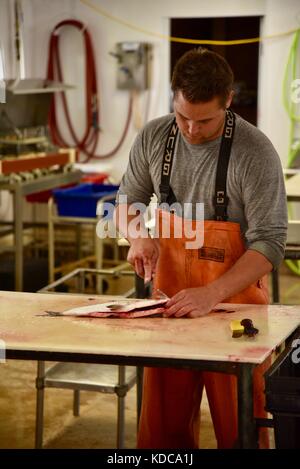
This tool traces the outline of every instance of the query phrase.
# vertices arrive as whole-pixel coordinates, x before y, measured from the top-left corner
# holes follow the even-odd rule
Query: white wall
[[[293,37],[293,34],[288,36],[267,40],[261,44],[260,53],[259,101],[259,117],[258,126],[268,135],[278,152],[284,165],[287,160],[290,122],[283,105],[283,84],[284,74]],[[262,25],[262,36],[267,36],[282,32],[288,31],[296,28],[300,28],[300,3],[296,0],[266,0],[265,16]],[[298,63],[300,62],[300,58],[298,54]]]
[[[116,73],[116,60],[108,53],[114,50],[115,43],[121,41],[150,41],[154,46],[153,84],[150,94],[151,100],[150,119],[168,112],[169,96],[169,44],[167,40],[151,36],[129,28],[103,16],[79,0],[23,0],[25,39],[26,72],[28,77],[44,77],[46,71],[48,38],[52,29],[61,19],[74,18],[83,21],[91,32],[96,53],[100,95],[102,136],[98,152],[104,153],[112,149],[119,139],[126,117],[129,92],[117,90],[115,85]],[[299,26],[300,8],[298,0],[255,0],[250,2],[243,0],[150,0],[88,0],[92,4],[105,10],[112,15],[146,30],[161,34],[168,34],[168,17],[197,17],[263,15],[262,35],[268,35],[283,32]],[[259,126],[273,142],[284,162],[286,157],[288,140],[288,119],[282,106],[282,79],[292,35],[287,37],[264,41],[261,47],[259,91]],[[65,81],[76,85],[77,89],[69,92],[72,114],[77,129],[83,131],[84,119],[83,72],[82,41],[79,33],[70,30],[64,32],[62,40],[62,55],[64,63]],[[13,42],[12,0],[0,0],[0,40],[4,48],[7,78],[16,75]],[[115,157],[103,163],[105,167],[109,164],[115,177],[119,179],[126,167],[129,150],[137,130],[132,124],[124,145]],[[143,93],[139,101],[140,111],[144,110],[147,93]]]

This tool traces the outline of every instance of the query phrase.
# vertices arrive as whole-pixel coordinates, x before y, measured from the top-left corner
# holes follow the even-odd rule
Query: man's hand
[[[170,299],[166,304],[166,309],[165,316],[183,317],[184,316],[193,318],[202,316],[208,313],[219,303],[242,291],[272,270],[272,264],[262,253],[248,249],[227,272],[206,286],[195,288],[188,288],[179,292]],[[261,293],[259,298],[265,298],[265,294]]]
[[[182,290],[172,297],[166,304],[166,311],[164,314],[165,317],[181,317],[185,316],[191,318],[203,316],[209,313],[219,301],[215,292],[208,284],[208,286],[193,288],[189,288]]]
[[[130,247],[127,258],[128,262],[133,265],[137,274],[144,279],[145,284],[149,282],[152,278],[155,273],[156,269],[157,262],[159,255],[159,242],[157,239],[147,238],[138,238],[133,240]]]

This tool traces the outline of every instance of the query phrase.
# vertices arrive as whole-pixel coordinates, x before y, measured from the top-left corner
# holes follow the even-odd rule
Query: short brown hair
[[[234,76],[231,68],[225,59],[221,55],[201,47],[189,50],[179,59],[174,68],[171,85],[175,97],[177,92],[181,91],[185,99],[191,103],[202,102],[207,102],[218,96],[223,107],[233,87]]]

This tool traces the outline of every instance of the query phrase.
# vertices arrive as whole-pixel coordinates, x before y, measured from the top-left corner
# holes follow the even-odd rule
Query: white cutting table
[[[5,342],[7,359],[41,360],[148,366],[186,367],[195,369],[237,374],[238,383],[239,431],[240,447],[245,448],[256,447],[255,430],[255,422],[253,417],[252,378],[254,367],[261,363],[297,329],[300,324],[300,306],[264,305],[219,305],[236,312],[230,313],[213,313],[201,318],[193,319],[146,318],[130,319],[51,317],[44,314],[44,310],[63,311],[72,307],[110,301],[117,297],[60,294],[23,293],[16,292],[0,292],[0,339]],[[253,338],[243,337],[236,339],[231,338],[230,320],[250,318],[259,330],[259,334]]]

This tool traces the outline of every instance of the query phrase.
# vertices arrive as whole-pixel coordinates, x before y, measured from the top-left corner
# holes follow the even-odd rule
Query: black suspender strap
[[[160,203],[166,203],[166,202],[170,204],[176,202],[176,198],[170,186],[170,179],[173,160],[175,148],[176,138],[178,134],[178,127],[176,123],[176,119],[174,119],[170,127],[165,148],[163,159],[162,169],[161,176],[161,182],[159,187],[161,200]]]
[[[226,109],[225,123],[220,147],[217,168],[215,188],[215,193],[213,201],[215,209],[215,220],[221,221],[225,221],[228,219],[227,208],[229,200],[227,196],[226,188],[227,178],[227,173],[229,162],[232,143],[234,135],[235,123],[235,115],[230,109]],[[161,176],[161,182],[159,187],[161,200],[161,203],[166,203],[171,204],[177,201],[170,185],[170,179],[173,160],[175,148],[176,138],[178,134],[178,127],[176,123],[176,119],[174,119],[170,127],[164,152]]]
[[[227,108],[224,128],[222,138],[219,154],[217,168],[215,188],[215,193],[213,201],[215,209],[215,220],[222,221],[226,221],[228,218],[227,212],[227,208],[229,200],[226,191],[227,173],[229,162],[232,143],[234,134],[235,124],[235,116],[233,112]]]

